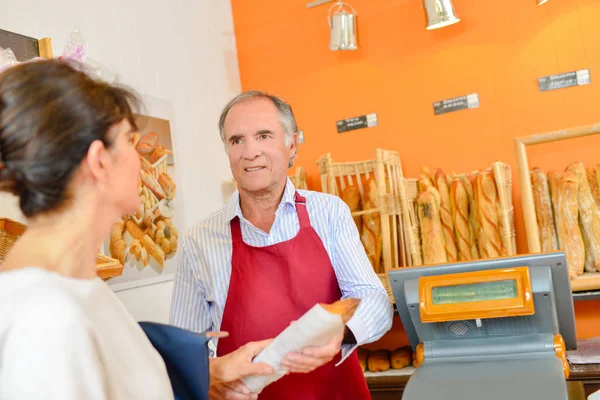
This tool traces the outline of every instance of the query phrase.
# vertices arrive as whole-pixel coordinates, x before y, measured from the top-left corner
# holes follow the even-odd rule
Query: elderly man
[[[195,331],[218,330],[229,332],[229,338],[219,340],[216,356],[227,355],[246,343],[274,337],[318,302],[330,303],[341,298],[353,297],[362,299],[359,307],[343,332],[329,344],[287,355],[282,364],[291,373],[264,389],[259,398],[267,400],[274,399],[302,400],[369,399],[370,395],[354,348],[359,345],[377,340],[391,328],[393,309],[386,292],[372,268],[362,245],[349,209],[339,197],[317,192],[296,190],[287,176],[287,169],[292,166],[298,145],[297,125],[291,106],[279,98],[262,92],[244,92],[225,105],[219,123],[220,132],[238,188],[225,207],[192,228],[183,239],[174,287],[171,318],[173,324]]]

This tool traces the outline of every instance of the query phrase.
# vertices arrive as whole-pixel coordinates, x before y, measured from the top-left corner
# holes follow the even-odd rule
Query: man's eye
[[[267,139],[269,136],[267,134],[263,134],[259,136],[261,137],[259,138],[263,139]]]

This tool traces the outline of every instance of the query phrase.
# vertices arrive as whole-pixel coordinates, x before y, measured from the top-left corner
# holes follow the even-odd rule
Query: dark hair
[[[135,127],[134,108],[140,104],[137,96],[129,90],[93,79],[78,64],[56,60],[44,60],[20,64],[5,71],[0,76],[0,190],[13,193],[20,198],[20,207],[25,216],[30,217],[59,208],[67,198],[67,187],[93,141],[101,140],[107,148],[113,144],[108,132],[112,125],[126,119]]]

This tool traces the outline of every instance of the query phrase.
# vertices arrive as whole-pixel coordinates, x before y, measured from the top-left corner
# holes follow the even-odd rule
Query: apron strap
[[[300,228],[306,228],[311,226],[309,216],[306,207],[306,198],[302,196],[297,192],[295,194],[295,201],[297,214],[299,220]]]
[[[232,238],[233,243],[234,242],[241,242],[243,241],[242,236],[240,224],[240,220],[238,216],[235,216],[230,222],[230,226]]]

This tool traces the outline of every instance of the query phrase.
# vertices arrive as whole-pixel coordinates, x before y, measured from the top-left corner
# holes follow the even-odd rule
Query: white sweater
[[[0,273],[0,400],[18,400],[57,399],[63,400],[102,399],[114,400],[121,399],[173,399],[173,393],[163,360],[153,347],[140,327],[104,282],[100,279],[86,280],[70,278],[38,268],[27,268]]]

